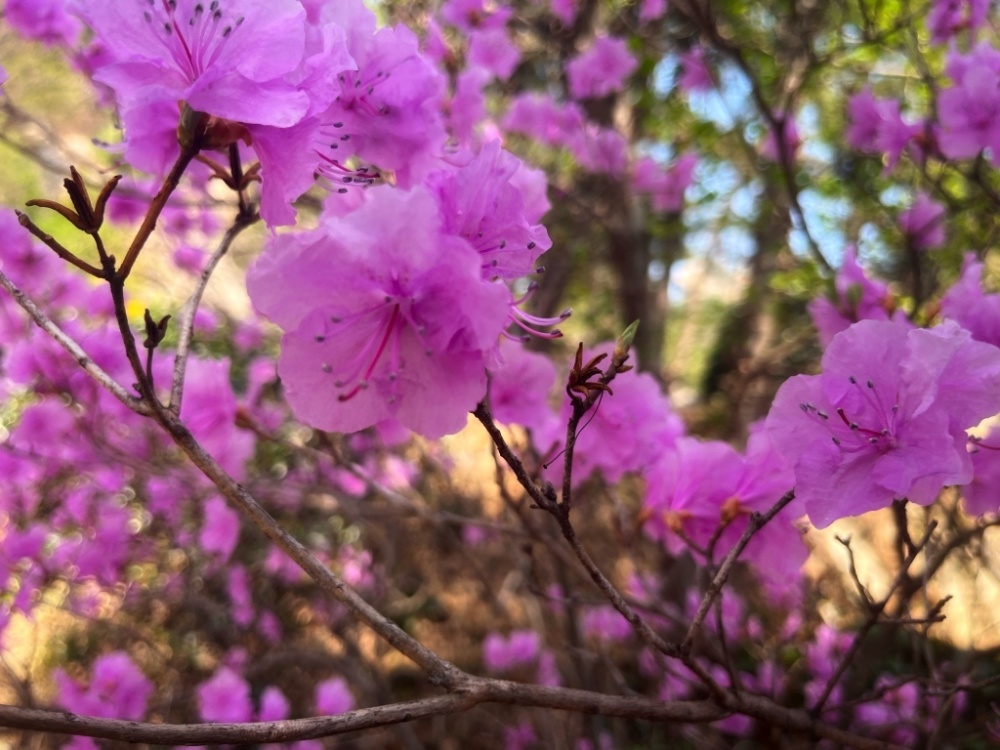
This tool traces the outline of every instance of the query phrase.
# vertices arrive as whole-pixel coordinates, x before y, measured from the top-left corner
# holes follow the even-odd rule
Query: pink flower
[[[954,50],[948,52],[947,73],[955,82],[955,86],[940,93],[938,107],[941,130],[939,135],[940,147],[945,156],[952,159],[973,158],[985,149],[989,149],[993,166],[1000,165],[1000,91],[995,84],[1000,71],[1000,52],[981,42],[972,52],[964,56]]]
[[[234,551],[239,538],[240,528],[240,518],[237,512],[229,508],[224,500],[218,497],[214,497],[204,504],[204,521],[199,537],[199,543],[205,552],[217,554],[224,561],[228,560]]]
[[[557,419],[548,402],[556,377],[556,371],[551,359],[543,355],[529,351],[517,343],[501,346],[504,363],[491,373],[489,397],[493,417],[501,424],[520,424],[541,434],[552,434],[557,428]]]
[[[973,480],[962,488],[962,494],[965,511],[970,515],[977,516],[989,513],[1000,513],[1000,428],[994,428],[985,438],[972,440],[969,446],[974,474]]]
[[[78,37],[80,30],[80,23],[66,12],[66,0],[7,0],[5,9],[4,20],[21,36],[51,45],[72,45]]]
[[[423,436],[438,437],[463,428],[468,413],[486,392],[486,362],[507,322],[511,294],[504,285],[483,279],[482,257],[467,241],[442,231],[438,203],[428,191],[416,188],[407,193],[385,186],[368,191],[369,200],[357,210],[310,233],[274,236],[248,277],[248,288],[255,307],[285,330],[279,369],[290,405],[299,419],[322,429],[352,433],[392,416]]]
[[[575,20],[578,12],[577,4],[577,0],[549,0],[549,5],[551,13],[566,27],[571,26]]]
[[[703,48],[699,46],[695,46],[680,56],[681,71],[677,83],[682,91],[688,92],[712,90],[716,85],[711,72],[706,63]]]
[[[467,59],[469,64],[487,69],[499,79],[508,79],[520,61],[521,55],[519,50],[503,28],[492,29],[472,32],[470,36],[469,49]]]
[[[262,722],[279,721],[288,718],[290,707],[289,702],[280,689],[274,686],[269,686],[263,691],[260,701],[260,709],[257,720]]]
[[[588,637],[609,642],[621,642],[626,640],[632,635],[633,631],[631,624],[616,610],[610,606],[603,606],[599,607],[588,607],[582,613],[580,626],[584,634]]]
[[[623,174],[627,170],[628,158],[628,143],[623,135],[615,130],[591,125],[575,133],[576,137],[571,137],[567,145],[582,167],[592,172],[614,176]]]
[[[153,685],[135,665],[127,654],[119,651],[101,656],[94,662],[90,684],[87,690],[60,670],[56,671],[56,682],[59,689],[59,701],[68,711],[105,718],[113,718],[136,721],[140,720],[145,716],[148,699],[153,691]]]
[[[335,84],[339,94],[319,119],[319,162],[320,171],[335,183],[349,183],[350,171],[342,167],[352,153],[382,169],[394,171],[398,185],[409,187],[419,181],[435,162],[446,136],[439,105],[444,86],[443,75],[420,53],[417,37],[404,25],[374,31],[374,15],[358,0],[341,0],[328,6],[330,18],[349,30],[348,49],[357,64],[357,71],[340,73]]]
[[[334,715],[352,710],[355,705],[355,700],[345,680],[340,677],[334,677],[319,683],[316,688],[316,696],[315,701],[317,715]]]
[[[637,191],[651,195],[651,204],[655,210],[671,213],[680,213],[684,206],[685,191],[693,181],[694,171],[698,163],[697,155],[688,153],[681,155],[670,167],[665,169],[650,157],[641,158],[633,167],[633,185]]]
[[[464,238],[481,255],[483,278],[515,279],[533,272],[539,256],[552,246],[545,226],[528,222],[525,198],[511,179],[523,166],[519,159],[501,148],[499,141],[492,141],[484,146],[479,153],[460,168],[436,171],[429,177],[428,184],[439,200],[443,232]]]
[[[984,24],[989,10],[989,0],[933,0],[931,8],[927,16],[927,25],[933,42],[940,43],[947,41],[960,31],[967,30],[973,31]]]
[[[637,60],[628,50],[626,41],[617,37],[598,36],[587,50],[577,56],[566,65],[566,72],[571,96],[576,100],[602,97],[620,90],[623,86],[626,78],[634,72],[638,64]]]
[[[193,358],[189,360],[181,416],[194,436],[211,455],[231,474],[239,480],[245,475],[245,463],[253,455],[255,442],[253,434],[236,426],[237,403],[229,378],[230,364],[228,360],[203,360]]]
[[[861,320],[889,320],[887,308],[890,299],[887,286],[868,277],[856,259],[856,247],[848,246],[845,250],[843,261],[834,283],[833,293],[828,297],[817,297],[809,302],[808,311],[818,332],[821,346],[827,347],[835,335],[846,329],[852,324]]]
[[[492,2],[488,0],[446,0],[441,9],[441,16],[444,21],[468,33],[478,29],[490,30],[503,28],[513,13],[512,9],[501,3]]]
[[[549,145],[564,145],[572,140],[582,128],[585,118],[583,111],[574,103],[559,104],[546,94],[532,92],[519,95],[512,100],[501,125],[508,131],[524,134]]]
[[[847,143],[852,147],[861,151],[872,153],[877,152],[876,139],[886,117],[886,109],[892,102],[875,99],[870,89],[866,89],[850,97],[848,101],[848,124],[845,135]]]
[[[489,671],[495,673],[504,672],[519,666],[534,664],[539,657],[541,650],[541,641],[539,636],[535,631],[525,630],[512,631],[507,638],[498,633],[490,633],[483,642],[483,659],[485,668]]]
[[[885,507],[902,497],[921,505],[931,504],[943,486],[967,484],[972,478],[972,464],[965,450],[967,429],[1000,410],[1000,349],[977,342],[952,322],[931,330],[911,329],[893,322],[861,321],[835,337],[824,355],[822,375],[794,377],[781,386],[767,419],[767,427],[777,448],[794,466],[797,494],[815,526],[824,527],[839,518]]]
[[[218,669],[212,677],[197,688],[197,694],[200,714],[203,721],[209,722],[230,723],[252,721],[254,712],[251,700],[249,684],[227,666]]]
[[[667,0],[640,0],[639,20],[643,22],[648,22],[657,20],[667,13],[668,5]]]
[[[879,103],[881,119],[875,141],[876,150],[885,154],[886,171],[895,168],[904,151],[909,150],[912,158],[922,159],[924,155],[919,140],[924,131],[924,127],[919,124],[910,124],[903,119],[898,101],[888,100]]]
[[[493,75],[487,70],[477,67],[469,67],[457,75],[455,82],[454,91],[449,101],[445,104],[450,132],[460,145],[469,146],[476,142],[477,131],[487,117],[486,101],[484,89],[493,79]]]
[[[945,241],[945,233],[943,223],[945,208],[922,192],[918,192],[910,208],[902,212],[899,217],[900,227],[906,237],[908,246],[916,250],[932,249],[942,246]]]
[[[88,2],[77,0],[72,7],[90,26],[118,61],[99,70],[94,78],[114,89],[125,110],[157,101],[168,102],[186,101],[192,108],[230,121],[287,127],[297,122],[307,113],[308,96],[283,79],[300,64],[304,52],[305,12],[296,0],[240,0],[207,4],[193,0],[159,3]]]
[[[977,261],[975,254],[970,252],[965,255],[960,278],[941,298],[941,312],[945,318],[953,320],[963,328],[969,331],[975,340],[984,342],[1000,347],[1000,294],[984,294],[981,280],[984,264]]]

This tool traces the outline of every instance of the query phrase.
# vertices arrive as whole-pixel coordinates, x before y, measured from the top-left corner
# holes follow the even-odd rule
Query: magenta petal
[[[309,101],[307,95],[284,81],[256,82],[238,75],[229,75],[193,89],[186,98],[193,109],[238,122],[288,128],[300,121],[308,109]]]

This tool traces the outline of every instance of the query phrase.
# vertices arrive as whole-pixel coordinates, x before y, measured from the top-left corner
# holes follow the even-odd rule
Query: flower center
[[[227,20],[218,0],[213,0],[210,4],[196,3],[187,19],[177,15],[177,0],[144,0],[149,9],[144,11],[144,18],[154,29],[167,52],[190,81],[194,81],[216,61],[229,40],[244,22],[245,18],[241,16],[233,20]]]
[[[427,356],[432,356],[433,352],[424,339],[425,328],[414,320],[405,299],[386,295],[382,303],[345,317],[331,316],[328,325],[333,328],[330,334],[319,334],[314,337],[317,344],[322,344],[348,327],[367,334],[353,355],[337,364],[324,363],[320,366],[324,373],[337,376],[333,384],[340,392],[337,397],[340,402],[348,401],[370,386],[373,376],[387,381],[389,385],[388,403],[395,403],[398,397],[397,384],[400,372],[406,366],[401,353],[401,338],[408,329],[416,336]],[[375,375],[381,364],[384,372]]]
[[[861,395],[861,404],[857,414],[850,414],[842,407],[837,407],[834,412],[839,419],[832,419],[828,413],[811,403],[800,403],[803,412],[820,420],[831,434],[832,440],[845,454],[874,449],[884,453],[897,446],[896,428],[899,407],[894,398],[889,409],[884,406],[887,402],[880,398],[875,383],[869,379],[863,385],[853,376],[848,377],[853,389]]]

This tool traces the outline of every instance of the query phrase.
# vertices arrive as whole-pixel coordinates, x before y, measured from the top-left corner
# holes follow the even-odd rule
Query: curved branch
[[[204,292],[219,262],[228,252],[233,242],[240,233],[258,220],[259,216],[240,213],[225,234],[202,271],[194,290],[182,309],[180,315],[179,338],[174,363],[169,408],[175,414],[179,414],[182,402],[186,368],[193,336],[194,321]]]

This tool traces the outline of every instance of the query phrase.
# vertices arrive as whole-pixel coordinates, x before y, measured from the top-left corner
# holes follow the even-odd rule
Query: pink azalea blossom
[[[950,322],[931,330],[909,328],[889,321],[860,321],[836,336],[824,354],[822,375],[794,377],[781,386],[766,422],[774,443],[794,468],[797,494],[814,525],[823,528],[839,518],[889,506],[893,500],[905,498],[922,506],[931,503],[944,485],[966,485],[972,478],[972,463],[965,449],[967,429],[1000,410],[1000,349],[972,340],[970,334]]]
[[[71,45],[76,41],[81,28],[79,22],[67,13],[65,0],[7,0],[4,13],[4,20],[21,36],[50,45]]]
[[[557,418],[549,404],[549,397],[556,380],[556,370],[550,358],[528,350],[518,344],[509,344],[501,347],[504,363],[491,373],[489,399],[493,416],[500,424],[520,424],[541,434],[551,434],[555,431]]]
[[[439,104],[444,87],[444,78],[421,53],[416,35],[405,26],[387,27],[374,31],[375,16],[358,0],[343,0],[331,5],[329,17],[348,30],[348,50],[357,64],[357,72],[342,72],[337,78],[338,94],[328,110],[319,116],[319,163],[320,171],[335,183],[350,183],[350,172],[342,166],[352,154],[382,169],[392,170],[400,186],[408,187],[418,182],[434,163],[446,137]]]
[[[519,630],[511,632],[507,638],[498,633],[490,633],[483,642],[483,659],[485,668],[489,671],[495,673],[504,672],[520,666],[532,664],[538,659],[541,651],[541,641],[537,632],[529,630]]]
[[[244,722],[251,721],[254,715],[249,684],[229,667],[223,666],[218,669],[210,679],[197,687],[197,695],[200,714],[203,721],[225,723]]]
[[[921,160],[924,156],[921,138],[924,132],[924,126],[916,123],[908,123],[902,116],[898,102],[894,100],[880,102],[881,120],[875,141],[876,150],[881,152],[885,155],[886,171],[895,168],[904,152],[909,150],[911,157]]]
[[[640,0],[639,20],[643,22],[648,22],[657,20],[666,14],[668,7],[667,0]]]
[[[845,135],[847,143],[853,148],[870,153],[874,153],[878,151],[876,140],[887,114],[887,107],[893,103],[886,100],[875,99],[869,87],[865,89],[849,98],[847,107],[848,111],[848,123]]]
[[[910,208],[900,213],[899,220],[900,227],[906,238],[908,246],[916,250],[932,249],[942,246],[945,241],[945,233],[943,222],[945,211],[944,207],[922,192],[918,192],[915,197]]]
[[[61,670],[57,670],[55,677],[59,692],[59,703],[71,712],[105,718],[112,718],[137,721],[145,716],[149,697],[153,692],[153,685],[142,673],[126,653],[118,651],[101,656],[94,662],[89,686],[85,688]]]
[[[486,363],[509,316],[510,293],[504,285],[483,279],[483,257],[465,240],[442,231],[437,200],[423,188],[404,193],[386,186],[369,190],[370,199],[357,210],[310,233],[274,236],[248,277],[248,288],[255,308],[286,330],[278,368],[292,409],[300,419],[319,428],[352,433],[392,416],[420,434],[435,438],[463,428],[468,413],[486,392]]]
[[[588,607],[582,612],[580,624],[581,629],[586,636],[594,639],[613,643],[626,641],[632,634],[633,629],[630,623],[616,610],[610,606],[602,606],[598,607]]]
[[[953,320],[963,328],[969,331],[975,340],[984,342],[1000,347],[1000,294],[985,294],[981,280],[984,264],[976,260],[975,254],[970,252],[965,255],[960,278],[951,288],[946,291],[941,300],[941,313],[945,318]]]
[[[260,710],[258,714],[257,720],[262,722],[275,721],[280,721],[287,718],[290,710],[290,704],[280,689],[274,686],[269,686],[263,691],[260,701]]]
[[[665,168],[650,157],[644,157],[633,165],[632,183],[636,191],[650,194],[652,207],[656,210],[671,213],[680,213],[684,206],[685,192],[693,181],[694,173],[698,163],[698,156],[689,153],[681,155],[670,167]]]
[[[846,329],[852,324],[861,320],[889,320],[889,313],[887,309],[890,302],[888,286],[867,276],[856,258],[856,249],[853,245],[846,248],[841,267],[837,274],[832,295],[816,297],[808,305],[808,310],[819,335],[821,346],[827,347],[835,335]]]
[[[317,715],[334,715],[352,710],[355,705],[355,700],[346,681],[340,677],[334,677],[319,683],[316,688],[316,697],[315,701]]]
[[[232,617],[234,622],[241,627],[248,627],[253,621],[255,614],[250,587],[249,575],[245,567],[236,565],[229,568],[228,575],[228,591],[230,600],[232,604]]]
[[[571,138],[568,144],[569,150],[583,167],[591,172],[616,176],[626,173],[628,161],[628,143],[623,135],[617,131],[609,128],[600,128],[591,125],[577,132],[575,137]]]
[[[578,12],[578,0],[549,0],[549,5],[551,13],[566,27],[571,26],[575,20]]]
[[[1000,513],[1000,428],[993,428],[985,438],[971,441],[969,447],[974,473],[973,480],[962,488],[963,505],[968,514],[976,516],[992,513]]]
[[[521,56],[519,49],[503,28],[493,29],[473,32],[470,36],[467,60],[469,64],[487,69],[499,79],[507,79],[512,74],[520,60]]]
[[[531,273],[539,256],[552,246],[544,225],[528,223],[524,197],[511,180],[522,166],[520,160],[501,148],[499,141],[492,141],[484,146],[479,153],[460,168],[435,171],[427,182],[439,200],[443,231],[463,238],[480,253],[484,278],[514,279]]]
[[[715,83],[711,71],[706,64],[704,50],[701,46],[695,46],[680,56],[681,73],[678,78],[677,84],[681,90],[686,92],[707,91],[715,88]]]
[[[204,360],[192,358],[188,363],[181,417],[197,440],[230,474],[240,480],[245,474],[245,464],[253,454],[255,442],[253,434],[236,426],[237,401],[232,389],[229,376],[230,365],[228,360]]]
[[[931,41],[937,43],[946,42],[958,33],[965,30],[974,31],[985,23],[989,8],[989,0],[933,0],[930,11],[927,16],[927,26],[931,34]]]
[[[441,9],[440,15],[444,21],[468,33],[472,32],[478,29],[490,30],[503,28],[513,13],[512,9],[501,3],[494,2],[490,0],[446,0]]]
[[[583,127],[585,116],[579,106],[574,103],[558,103],[546,94],[532,92],[519,95],[512,100],[508,110],[502,121],[503,127],[508,131],[526,135],[547,144],[561,146],[571,141]]]
[[[460,145],[470,146],[477,141],[477,132],[487,116],[486,101],[484,90],[494,77],[490,72],[478,67],[469,67],[457,75],[455,82],[454,91],[449,101],[445,104],[450,132]]]
[[[1000,53],[984,42],[966,56],[955,50],[948,52],[947,73],[956,82],[954,86],[941,92],[939,96],[938,109],[941,128],[939,138],[941,151],[950,159],[965,159],[974,157],[987,148],[994,166],[1000,165],[1000,91],[995,84],[1000,71]]]
[[[195,0],[179,0],[175,3],[138,4],[110,2],[90,3],[79,0],[72,6],[114,55],[117,62],[98,71],[95,79],[113,88],[125,109],[155,101],[186,101],[192,108],[230,121],[287,127],[297,122],[308,112],[308,96],[283,79],[300,64],[305,49],[305,11],[295,0],[245,0],[207,5]]]
[[[621,90],[626,80],[636,69],[638,62],[628,50],[626,40],[615,37],[598,36],[589,48],[571,60],[566,67],[570,94],[575,99],[599,98]]]
[[[238,513],[227,506],[226,501],[218,497],[212,497],[204,506],[204,520],[201,532],[199,536],[199,543],[206,552],[216,554],[224,561],[228,560],[234,551],[239,538],[240,528],[240,517]]]

